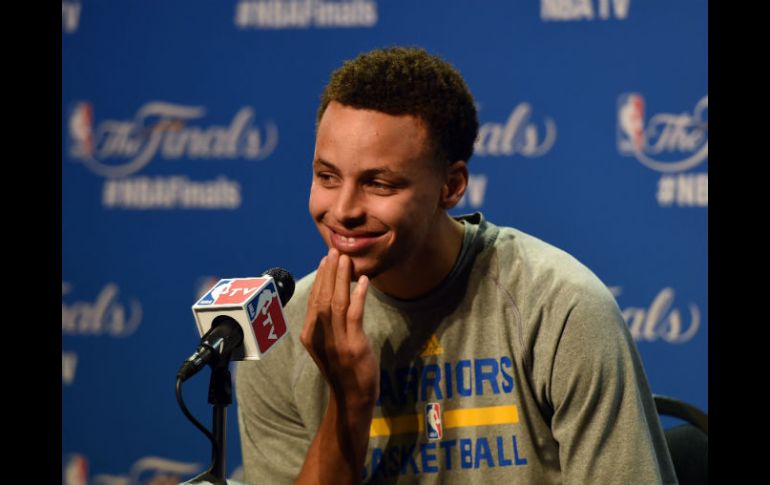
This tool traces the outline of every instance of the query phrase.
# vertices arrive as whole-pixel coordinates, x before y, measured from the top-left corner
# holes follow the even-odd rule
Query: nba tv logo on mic
[[[243,355],[233,356],[234,360],[258,360],[288,332],[279,295],[272,277],[260,277],[258,278],[244,278],[222,279],[193,306],[193,311],[200,334],[204,335],[210,328],[214,318],[223,314],[236,320],[244,331]]]

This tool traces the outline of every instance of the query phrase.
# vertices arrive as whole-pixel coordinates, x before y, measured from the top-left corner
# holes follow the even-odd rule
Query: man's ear
[[[466,161],[459,160],[452,163],[446,170],[446,175],[444,184],[442,188],[440,206],[446,210],[453,208],[462,198],[465,193],[468,183],[469,176]]]

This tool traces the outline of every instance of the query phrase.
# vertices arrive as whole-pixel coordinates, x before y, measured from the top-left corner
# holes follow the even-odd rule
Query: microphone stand
[[[225,485],[232,482],[228,482],[225,477],[226,471],[226,409],[232,402],[232,383],[229,369],[230,355],[225,355],[210,364],[212,368],[209,387],[208,402],[213,405],[213,434],[216,447],[212,444],[212,465],[208,470],[183,484],[204,484]]]

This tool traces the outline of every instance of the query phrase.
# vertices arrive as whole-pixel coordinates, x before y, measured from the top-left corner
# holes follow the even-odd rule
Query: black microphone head
[[[282,306],[285,306],[293,295],[295,288],[295,284],[294,279],[288,271],[282,268],[277,267],[269,269],[262,274],[264,275],[268,275],[273,278],[276,284]]]

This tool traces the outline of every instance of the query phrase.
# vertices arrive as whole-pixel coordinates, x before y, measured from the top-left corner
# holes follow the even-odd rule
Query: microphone
[[[176,376],[184,382],[210,363],[215,364],[224,358],[226,362],[233,360],[259,360],[288,332],[283,312],[283,307],[294,293],[294,279],[287,270],[280,268],[271,268],[258,277],[221,279],[197,302],[193,305],[192,309],[201,338],[201,342],[193,354],[183,362]]]

